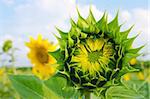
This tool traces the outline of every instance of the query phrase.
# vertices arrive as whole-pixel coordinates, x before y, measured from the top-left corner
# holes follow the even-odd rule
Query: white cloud
[[[14,4],[14,0],[2,0],[3,3],[7,5],[11,5]]]
[[[150,11],[149,9],[135,8],[137,9],[133,9],[129,11],[126,10],[122,11],[121,15],[119,16],[121,16],[121,20],[122,22],[126,22],[125,27],[131,27],[129,26],[134,25],[134,28],[132,30],[130,35],[128,36],[132,37],[134,34],[134,36],[138,34],[139,32],[140,34],[135,41],[133,46],[136,47],[138,47],[142,45],[146,44],[145,48],[141,51],[147,53],[150,53],[150,33],[149,35],[150,29],[150,24],[149,26],[150,22],[149,18],[150,16]],[[146,59],[150,59],[150,55],[146,57]]]
[[[131,19],[131,13],[130,13],[127,11],[122,11],[120,16],[122,20],[126,22],[127,21]]]

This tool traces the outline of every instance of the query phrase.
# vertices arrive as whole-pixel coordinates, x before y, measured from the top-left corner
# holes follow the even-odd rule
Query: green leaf
[[[114,87],[110,87],[106,92],[106,99],[145,99],[143,95],[135,91],[136,90],[129,89],[124,86],[112,86]]]
[[[77,95],[77,91],[72,87],[67,85],[67,80],[65,78],[57,76],[55,76],[53,77],[48,80],[44,82],[46,86],[54,92],[58,94],[59,96],[64,98],[64,99],[68,98],[66,99],[74,97]]]
[[[37,78],[33,76],[17,75],[13,75],[9,76],[9,77],[14,87],[23,99],[27,99],[28,96],[30,99],[41,99],[45,98],[43,91],[42,85],[43,86],[41,81]]]
[[[91,97],[93,98],[90,99],[105,99],[103,95],[102,97],[101,93],[99,96],[95,96],[97,95],[91,93]]]
[[[51,90],[44,85],[43,84],[43,89],[45,98],[43,99],[60,99],[62,98],[57,95]]]
[[[131,90],[133,90],[138,93],[144,97],[143,99],[149,99],[150,97],[150,92],[149,87],[150,89],[150,83],[146,81],[146,78],[145,80],[131,79],[127,81],[123,80],[123,79],[122,77],[121,81],[125,87]]]

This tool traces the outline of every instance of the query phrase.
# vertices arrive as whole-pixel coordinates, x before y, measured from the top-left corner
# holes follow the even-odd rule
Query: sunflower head
[[[55,58],[48,54],[49,50],[50,52],[55,51],[56,47],[57,46],[51,43],[49,43],[47,39],[42,39],[42,36],[40,35],[39,34],[37,39],[35,39],[31,37],[30,38],[30,42],[27,42],[26,45],[30,50],[28,54],[28,58],[32,61],[31,62],[33,65],[34,66],[32,71],[33,71],[34,74],[42,79],[47,79],[56,72],[53,71],[57,70],[54,68],[56,68],[55,64],[56,62]]]
[[[79,21],[75,22],[71,19],[71,28],[69,32],[64,32],[57,28],[58,32],[59,32],[61,37],[57,37],[58,40],[61,48],[54,52],[50,53],[52,55],[57,59],[57,63],[61,66],[60,71],[61,74],[66,75],[66,76],[73,85],[75,87],[80,90],[85,91],[94,92],[99,94],[105,92],[107,88],[113,85],[114,85],[120,81],[120,77],[125,74],[132,71],[136,71],[137,70],[130,66],[129,62],[133,57],[137,57],[139,54],[136,53],[144,46],[137,48],[133,48],[131,47],[133,42],[136,37],[136,36],[132,38],[128,38],[128,35],[132,27],[124,31],[120,31],[120,29],[122,25],[119,25],[118,20],[118,12],[115,18],[110,22],[108,24],[107,19],[107,15],[105,12],[104,14],[100,20],[96,21],[92,13],[91,8],[90,11],[89,15],[86,19],[82,17],[78,10],[78,20]]]

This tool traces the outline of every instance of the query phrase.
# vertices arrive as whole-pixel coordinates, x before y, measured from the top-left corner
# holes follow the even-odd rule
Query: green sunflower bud
[[[12,41],[10,40],[6,40],[4,43],[2,48],[3,52],[8,52],[12,47]]]
[[[119,25],[118,20],[118,12],[115,18],[109,23],[107,23],[107,16],[105,12],[104,14],[100,20],[96,22],[91,10],[90,8],[90,13],[87,19],[84,19],[80,14],[78,10],[78,18],[79,16],[77,23],[75,23],[71,18],[71,26],[72,24],[71,30],[67,33],[57,29],[59,31],[61,38],[57,37],[60,45],[60,49],[55,52],[51,53],[57,60],[58,64],[60,64],[61,68],[59,72],[66,76],[69,82],[78,89],[84,92],[86,91],[90,92],[94,92],[100,94],[104,93],[109,87],[117,84],[121,82],[120,81],[121,76],[129,72],[135,71],[137,70],[130,66],[129,61],[133,58],[137,57],[140,54],[136,53],[143,47],[133,49],[131,46],[136,37],[131,38],[127,38],[129,33],[132,28],[132,27],[125,31],[120,31],[120,29],[122,25]]]

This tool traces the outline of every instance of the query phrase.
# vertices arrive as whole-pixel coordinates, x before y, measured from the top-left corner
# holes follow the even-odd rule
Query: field
[[[141,71],[137,72],[131,73],[125,75],[124,79],[125,81],[126,87],[129,87],[130,90],[133,94],[131,95],[132,97],[137,97],[142,96],[146,98],[139,98],[142,99],[149,99],[150,97],[150,61],[138,61],[138,63],[133,66],[137,68]],[[9,75],[14,74],[28,75],[32,75],[31,70],[31,68],[24,67],[18,68],[10,68],[2,67],[0,72],[0,99],[20,99],[20,97],[18,93],[17,93],[12,85],[12,84],[9,79]],[[115,95],[121,95],[121,93],[114,91],[113,90],[110,94],[111,96],[111,93]],[[136,95],[138,96],[134,96],[134,94],[135,93],[131,91],[134,91],[139,94],[135,94]],[[92,95],[93,98],[91,99],[96,99],[96,96]],[[125,93],[125,95],[127,94],[129,93]],[[15,74],[14,72],[15,69]],[[121,97],[120,99],[122,99]],[[136,99],[138,98],[134,98]]]

